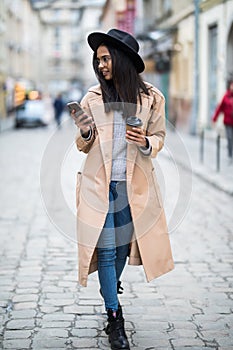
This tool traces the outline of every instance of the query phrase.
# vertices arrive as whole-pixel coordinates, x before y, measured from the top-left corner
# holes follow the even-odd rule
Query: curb
[[[180,160],[176,160],[179,165],[184,169],[187,171],[191,171],[194,175],[198,177],[207,183],[211,185],[217,189],[222,191],[231,196],[233,196],[233,184],[231,190],[228,186],[224,186],[224,184],[217,183],[215,180],[202,172],[201,169],[198,169],[195,167],[193,165],[191,169],[181,161]],[[165,153],[161,153],[161,157],[162,156],[166,158],[169,159],[169,156]]]

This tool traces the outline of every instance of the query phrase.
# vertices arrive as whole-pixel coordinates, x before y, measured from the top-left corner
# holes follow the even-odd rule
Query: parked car
[[[16,112],[15,127],[28,126],[46,126],[47,124],[45,121],[46,110],[45,109],[45,104],[43,100],[26,100],[24,104],[19,107],[18,108]]]

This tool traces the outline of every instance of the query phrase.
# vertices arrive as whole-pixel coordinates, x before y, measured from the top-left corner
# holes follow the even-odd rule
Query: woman
[[[228,151],[229,162],[231,165],[233,158],[233,106],[233,79],[231,79],[230,81],[229,79],[227,86],[227,90],[224,95],[220,103],[217,107],[214,114],[213,119],[212,117],[213,122],[216,122],[221,112],[225,115],[224,116],[223,122],[225,126],[227,139]]]
[[[72,115],[79,130],[76,142],[79,150],[88,153],[82,173],[78,172],[77,191],[77,220],[79,255],[79,282],[86,287],[88,274],[98,269],[101,296],[103,296],[108,317],[108,325],[105,330],[109,337],[112,349],[130,349],[124,327],[124,320],[121,306],[116,293],[121,292],[120,278],[128,256],[130,265],[143,265],[148,281],[173,269],[173,263],[166,223],[164,212],[151,158],[156,156],[163,145],[165,135],[164,98],[162,94],[151,85],[143,82],[139,74],[144,70],[144,63],[138,53],[140,47],[134,37],[127,33],[116,29],[111,29],[107,34],[95,32],[89,35],[88,42],[94,52],[93,59],[93,66],[100,84],[91,88],[81,102],[82,107],[86,114],[76,118],[73,110]],[[133,115],[139,117],[143,123],[143,128],[135,128],[131,131],[126,131],[126,118]]]

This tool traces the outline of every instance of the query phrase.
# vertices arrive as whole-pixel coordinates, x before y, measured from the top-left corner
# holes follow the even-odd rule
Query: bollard
[[[216,140],[216,171],[219,172],[220,170],[220,134],[218,134]]]
[[[204,129],[203,129],[200,134],[200,160],[202,164],[204,160]]]

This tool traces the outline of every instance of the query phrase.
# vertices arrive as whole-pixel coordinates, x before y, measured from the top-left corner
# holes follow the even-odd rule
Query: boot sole
[[[111,346],[111,350],[122,350],[120,349],[125,350],[130,350],[130,347],[124,348],[119,349],[119,348],[112,347],[110,340],[109,342]]]

